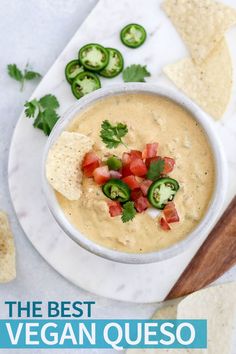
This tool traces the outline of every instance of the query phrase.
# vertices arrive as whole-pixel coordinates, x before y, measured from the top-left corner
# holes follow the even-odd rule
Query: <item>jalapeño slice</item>
[[[109,55],[107,50],[102,46],[99,44],[95,43],[91,43],[82,47],[79,51],[79,60],[84,67],[92,71],[99,71],[103,69],[107,64],[109,59]]]
[[[65,68],[65,74],[67,81],[71,84],[73,80],[79,73],[84,71],[84,69],[82,65],[81,65],[77,59],[76,59],[69,62],[68,63]]]
[[[71,86],[72,92],[77,99],[78,99],[87,94],[101,87],[101,84],[99,79],[98,76],[93,73],[85,71],[79,73],[74,79]]]
[[[122,54],[116,49],[112,48],[106,48],[109,54],[109,58],[108,63],[104,69],[99,72],[100,75],[107,78],[112,78],[118,75],[123,70],[124,62]]]
[[[130,189],[128,185],[122,181],[118,179],[110,179],[107,183],[103,185],[102,189],[104,194],[109,198],[112,200],[118,201],[121,202],[125,202],[129,200],[130,198]]]
[[[163,209],[168,202],[173,200],[177,191],[178,191],[179,187],[179,186],[178,182],[174,179],[167,177],[163,178],[161,178],[156,181],[152,183],[148,190],[148,199],[151,204],[154,208],[161,209]]]
[[[133,48],[137,48],[143,44],[147,36],[146,31],[141,25],[137,24],[133,23],[135,24],[129,24],[122,29],[120,33],[120,37],[123,44],[129,47]]]

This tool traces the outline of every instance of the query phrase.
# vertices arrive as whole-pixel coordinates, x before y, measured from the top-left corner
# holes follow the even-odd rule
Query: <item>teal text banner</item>
[[[0,348],[45,348],[49,349],[60,348],[112,348],[119,350],[130,348],[207,348],[207,320],[68,320],[31,320],[15,319],[13,320],[0,320]]]

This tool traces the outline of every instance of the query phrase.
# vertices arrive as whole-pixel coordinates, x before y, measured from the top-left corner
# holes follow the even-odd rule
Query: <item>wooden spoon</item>
[[[189,294],[206,286],[215,280],[236,264],[236,196],[235,196],[226,210],[192,260],[175,284],[167,296],[165,300],[168,300],[176,298]]]

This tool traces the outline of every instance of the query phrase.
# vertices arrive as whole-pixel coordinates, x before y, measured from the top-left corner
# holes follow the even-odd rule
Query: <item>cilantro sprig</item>
[[[7,66],[8,74],[11,78],[19,82],[20,84],[20,88],[21,92],[23,90],[25,81],[41,78],[41,74],[38,74],[40,73],[27,69],[29,68],[29,64],[26,64],[26,66],[24,70],[23,71],[18,68],[16,64],[8,64]]]
[[[147,179],[154,181],[158,179],[163,171],[164,169],[164,164],[165,166],[164,160],[160,159],[161,160],[151,162],[150,166],[147,173]]]
[[[100,136],[102,140],[105,144],[107,148],[115,148],[120,144],[124,145],[127,149],[127,146],[122,139],[128,132],[128,129],[126,124],[120,123],[115,124],[117,125],[112,125],[108,120],[104,120],[106,121],[103,121],[101,127]]]
[[[122,215],[121,218],[123,223],[125,223],[133,219],[137,213],[137,212],[134,206],[134,202],[129,201],[124,204],[123,205]]]
[[[145,82],[145,77],[150,77],[151,75],[149,71],[147,70],[146,65],[144,66],[142,66],[138,64],[132,64],[124,70],[122,75],[123,77],[123,81],[126,82]]]
[[[59,116],[56,111],[57,108],[59,108],[59,103],[57,99],[54,95],[49,94],[44,96],[38,100],[34,99],[25,103],[25,113],[26,117],[31,118],[35,118],[33,125],[36,128],[43,130],[44,134],[48,136],[59,118]]]

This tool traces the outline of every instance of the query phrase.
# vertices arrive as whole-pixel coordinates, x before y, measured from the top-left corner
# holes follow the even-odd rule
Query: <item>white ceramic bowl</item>
[[[206,234],[212,227],[216,221],[220,213],[226,192],[226,180],[227,180],[225,159],[223,155],[223,150],[214,129],[214,126],[209,117],[191,101],[181,94],[171,90],[155,85],[144,83],[130,83],[126,84],[119,84],[100,89],[78,100],[61,118],[56,125],[51,133],[46,146],[43,159],[43,187],[49,208],[57,222],[65,232],[69,236],[82,247],[95,254],[104,258],[123,263],[140,264],[156,262],[164,260],[175,256],[185,251],[190,247],[194,240],[204,233]],[[50,147],[54,144],[58,137],[68,124],[77,114],[96,101],[108,96],[113,95],[129,93],[137,93],[135,92],[155,94],[166,97],[176,102],[189,111],[196,120],[203,128],[211,146],[215,163],[215,169],[216,179],[214,192],[207,211],[204,217],[193,231],[187,235],[185,239],[165,249],[154,252],[141,254],[133,254],[116,251],[103,247],[90,240],[71,224],[65,216],[56,199],[54,191],[46,179],[45,168],[45,164]]]

